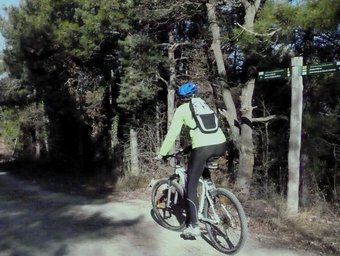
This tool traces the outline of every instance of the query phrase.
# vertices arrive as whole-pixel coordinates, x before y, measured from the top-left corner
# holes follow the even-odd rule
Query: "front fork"
[[[216,213],[214,205],[213,200],[210,195],[208,190],[206,189],[205,184],[202,183],[203,187],[202,185],[203,190],[200,196],[200,201],[199,206],[198,217],[200,221],[204,222],[208,222],[208,223],[217,225],[220,221],[220,219],[217,213]],[[205,204],[207,204],[211,206],[212,212],[213,213],[212,216],[207,216],[207,218],[204,217],[203,213]]]
[[[170,179],[168,185],[167,191],[168,189],[167,200],[167,208],[169,208],[172,201],[171,199],[172,193],[170,181]],[[173,204],[177,204],[178,200],[178,190],[177,192],[176,189],[174,193]]]

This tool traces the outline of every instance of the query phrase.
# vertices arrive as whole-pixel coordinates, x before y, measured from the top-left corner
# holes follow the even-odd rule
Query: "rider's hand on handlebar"
[[[187,146],[183,149],[181,151],[183,155],[185,155],[189,153],[190,151],[191,153],[192,147],[190,144],[189,146]]]
[[[157,161],[164,162],[165,161],[165,157],[161,155],[157,155],[154,159]]]

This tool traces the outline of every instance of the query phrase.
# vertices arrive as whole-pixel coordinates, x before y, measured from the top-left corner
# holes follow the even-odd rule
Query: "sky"
[[[0,0],[0,16],[4,17],[6,13],[5,13],[3,9],[4,9],[4,7],[12,5],[17,6],[19,6],[20,0]],[[5,42],[3,37],[2,36],[0,32],[0,51],[2,51],[5,46]]]

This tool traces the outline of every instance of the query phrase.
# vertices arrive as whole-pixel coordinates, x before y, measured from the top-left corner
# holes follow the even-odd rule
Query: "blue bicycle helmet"
[[[193,96],[197,91],[198,90],[197,85],[191,82],[188,82],[181,85],[177,88],[177,95],[182,98],[187,98]]]

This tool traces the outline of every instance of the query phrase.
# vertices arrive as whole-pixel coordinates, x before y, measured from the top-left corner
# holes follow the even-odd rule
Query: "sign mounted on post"
[[[329,72],[333,72],[340,71],[340,62],[335,62],[337,63],[326,63],[314,65],[307,66],[303,66],[303,70],[302,75],[308,75],[322,73]]]
[[[260,80],[281,79],[291,77],[291,87],[292,91],[291,98],[290,131],[288,158],[288,173],[287,204],[287,210],[289,215],[294,215],[298,212],[299,198],[300,166],[300,156],[302,121],[303,97],[303,76],[328,72],[340,72],[340,61],[336,61],[335,63],[326,63],[307,66],[303,66],[303,57],[295,57],[291,59],[291,68],[287,68],[269,71],[263,71],[258,73],[258,79]]]
[[[277,79],[290,77],[290,72],[289,68],[284,68],[286,69],[281,69],[270,71],[263,71],[258,73],[258,79],[261,80]]]
[[[329,72],[333,72],[340,71],[340,61],[336,61],[338,62],[330,63],[326,63],[306,66],[301,66],[299,71],[300,75],[304,76]],[[269,71],[262,71],[258,73],[258,79],[261,80],[279,79],[291,77],[291,72],[290,68],[283,68],[285,69],[281,69]]]

